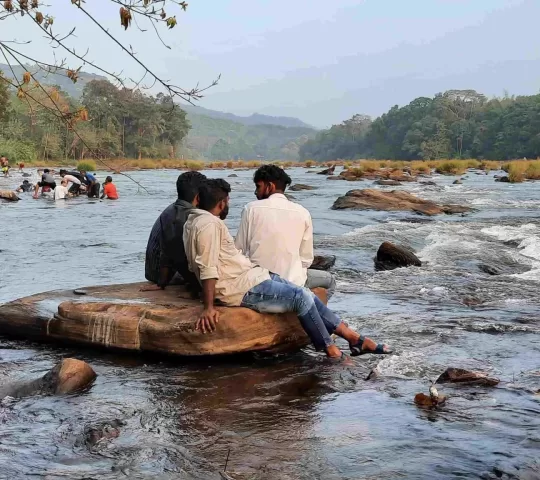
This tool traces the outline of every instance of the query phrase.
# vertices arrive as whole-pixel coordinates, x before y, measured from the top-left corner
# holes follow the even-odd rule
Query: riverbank
[[[216,161],[208,162],[197,160],[157,159],[116,159],[94,160],[90,159],[76,162],[49,160],[26,164],[24,168],[74,168],[92,171],[103,170],[115,173],[144,170],[174,169],[181,170],[254,170],[262,165],[273,163],[285,168],[304,168],[316,170],[322,170],[332,166],[343,167],[343,171],[348,170],[353,177],[362,178],[377,175],[381,177],[401,177],[405,172],[415,177],[435,173],[446,175],[464,175],[468,170],[473,169],[481,170],[487,173],[494,170],[504,170],[507,174],[507,182],[512,183],[520,183],[527,180],[540,180],[540,160],[482,161],[473,159],[457,160],[402,161],[386,160],[368,160],[362,159],[353,161],[339,160],[321,163],[308,160],[301,162],[284,161],[268,162],[254,160],[240,161]]]

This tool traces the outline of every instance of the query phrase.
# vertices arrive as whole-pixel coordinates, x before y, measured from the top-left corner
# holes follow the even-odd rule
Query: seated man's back
[[[246,205],[243,210],[241,223],[236,237],[235,244],[252,262],[265,268],[298,285],[304,285],[307,277],[307,269],[313,261],[313,236],[311,216],[305,208],[288,200],[283,193],[274,193],[268,198],[252,202]]]

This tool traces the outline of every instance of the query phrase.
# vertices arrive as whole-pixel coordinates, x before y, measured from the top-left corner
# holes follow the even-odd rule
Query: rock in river
[[[373,182],[373,184],[377,185],[388,186],[399,186],[403,184],[399,181],[395,180],[389,180],[381,179]]]
[[[0,199],[3,199],[9,201],[16,201],[20,200],[20,199],[15,192],[7,190],[0,190]]]
[[[0,399],[8,396],[16,398],[39,394],[65,394],[74,392],[87,386],[93,382],[96,377],[96,373],[86,362],[71,358],[65,358],[42,377],[34,380],[13,383],[0,387]]]
[[[338,198],[331,209],[348,209],[369,210],[392,211],[412,211],[420,214],[429,215],[463,213],[473,210],[468,207],[457,205],[440,205],[428,200],[425,200],[403,191],[386,191],[371,189],[364,189],[360,190],[352,190],[346,193],[346,195]]]
[[[303,184],[295,184],[288,189],[291,191],[296,191],[309,190],[313,190],[317,188],[315,187]]]
[[[458,368],[449,368],[442,374],[441,374],[435,383],[458,383],[472,385],[495,386],[501,381],[497,378],[489,377],[484,372],[476,372]]]
[[[374,259],[376,271],[391,270],[402,267],[415,266],[420,266],[423,264],[414,253],[405,247],[395,245],[389,242],[383,242],[379,248],[376,256]]]
[[[315,255],[312,265],[310,267],[311,269],[320,270],[328,270],[333,267],[336,261],[336,256],[332,255],[325,256],[321,255]]]
[[[335,165],[332,165],[330,168],[323,170],[319,172],[317,172],[317,174],[322,175],[333,175],[335,170]]]

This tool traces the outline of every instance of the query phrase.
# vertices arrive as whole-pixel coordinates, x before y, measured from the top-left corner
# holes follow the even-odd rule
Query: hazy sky
[[[518,94],[538,93],[540,85],[540,38],[537,27],[540,10],[540,0],[222,0],[216,1],[190,0],[187,13],[177,12],[178,26],[162,35],[172,50],[164,48],[151,30],[143,34],[135,28],[124,32],[119,23],[117,5],[107,0],[87,0],[86,7],[127,45],[131,44],[141,60],[158,73],[184,87],[207,84],[221,72],[222,80],[200,103],[204,107],[247,115],[255,112],[276,115],[292,115],[319,127],[342,121],[356,113],[378,115],[393,105],[407,103],[417,96],[429,95],[452,88],[473,88],[489,95],[501,95],[505,90]],[[139,77],[141,69],[109,41],[67,0],[52,0],[57,32],[67,32],[72,25],[77,27],[75,43],[82,53],[84,46],[90,46],[89,58],[114,71],[123,70],[125,76]],[[47,42],[24,17],[1,22],[1,39],[33,39],[32,45],[18,47],[33,55],[51,55]],[[65,56],[57,49],[57,57]]]

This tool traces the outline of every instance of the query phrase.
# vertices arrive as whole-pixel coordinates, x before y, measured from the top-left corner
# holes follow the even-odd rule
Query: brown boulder
[[[501,381],[497,378],[489,377],[483,372],[476,372],[458,368],[448,368],[444,373],[439,376],[435,383],[456,383],[472,385],[495,386]]]
[[[9,384],[0,388],[0,399],[9,396],[17,398],[38,394],[65,394],[74,392],[82,389],[92,383],[96,377],[95,372],[86,362],[71,358],[67,358],[60,362],[42,377],[31,381],[20,382]]]
[[[407,192],[394,190],[392,191],[385,191],[373,189],[365,189],[361,190],[352,190],[346,193],[346,195],[338,198],[331,209],[349,209],[368,210],[391,211],[412,211],[417,213],[431,216],[444,213],[448,214],[470,212],[472,208],[456,205],[440,205],[428,200],[421,199]]]
[[[414,396],[414,401],[417,406],[428,408],[432,408],[445,403],[447,398],[446,396],[442,395],[435,399],[430,396],[423,393],[419,393]]]
[[[0,305],[0,334],[27,339],[110,348],[128,351],[143,351],[185,356],[212,355],[259,351],[288,351],[301,348],[309,344],[309,340],[295,314],[261,314],[247,308],[235,307],[216,307],[221,316],[215,332],[205,335],[194,328],[202,308],[200,302],[193,299],[184,286],[170,285],[165,290],[151,291],[140,291],[148,283],[140,283],[90,287],[73,291],[58,290],[30,296]],[[325,304],[327,300],[325,289],[312,289]]]
[[[396,180],[385,179],[382,179],[372,182],[377,185],[388,186],[399,186],[403,184],[400,181]]]
[[[334,175],[335,167],[335,165],[332,165],[330,168],[323,170],[319,172],[317,172],[317,174],[322,175]]]
[[[16,201],[20,200],[20,199],[15,192],[7,190],[0,190],[0,199],[3,199],[9,201]]]
[[[297,191],[310,190],[314,190],[317,188],[315,187],[303,184],[295,184],[288,189],[291,191]]]
[[[418,258],[412,251],[402,246],[398,246],[389,242],[383,242],[379,248],[376,256],[374,260],[375,264],[375,268],[377,271],[386,270],[391,270],[402,267],[415,266],[422,266],[422,262]]]
[[[336,261],[336,256],[332,255],[325,256],[321,255],[315,255],[312,265],[308,268],[316,270],[322,270],[326,271],[333,267]]]

